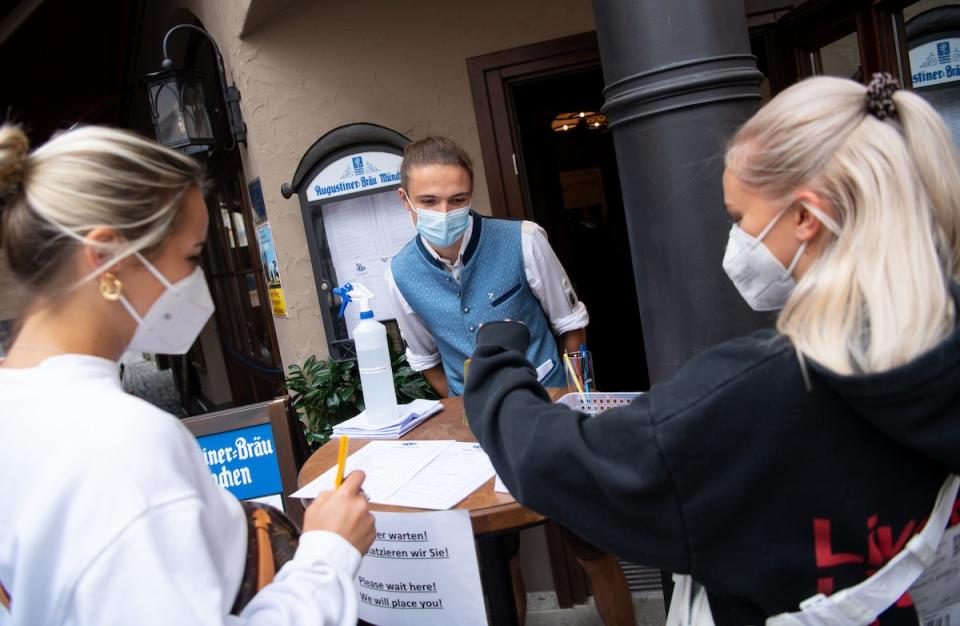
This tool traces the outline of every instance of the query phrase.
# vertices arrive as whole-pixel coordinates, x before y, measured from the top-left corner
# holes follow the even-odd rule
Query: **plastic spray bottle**
[[[340,296],[342,300],[339,316],[343,317],[347,304],[354,302],[360,307],[360,322],[354,329],[353,334],[358,360],[358,365],[367,421],[373,425],[384,425],[393,423],[398,418],[398,409],[385,326],[375,320],[369,301],[375,296],[359,283],[347,283],[342,287],[333,289],[334,294]]]

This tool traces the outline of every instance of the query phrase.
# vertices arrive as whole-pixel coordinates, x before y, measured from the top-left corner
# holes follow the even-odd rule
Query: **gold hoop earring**
[[[105,272],[100,278],[99,284],[100,292],[103,298],[109,301],[117,301],[123,296],[123,284],[116,276],[109,272]]]

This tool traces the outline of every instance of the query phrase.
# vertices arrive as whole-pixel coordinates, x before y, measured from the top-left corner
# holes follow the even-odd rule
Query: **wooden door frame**
[[[853,2],[838,0],[810,0],[783,16],[770,28],[766,38],[769,53],[771,90],[774,95],[804,77],[812,75],[813,71],[810,54],[851,30],[858,33],[861,66],[865,83],[874,73],[885,71],[900,77],[901,82],[906,88],[912,87],[902,10],[911,0],[857,0]]]
[[[218,238],[218,249],[228,254],[225,259],[225,273],[214,272],[212,267],[207,271],[208,279],[227,280],[231,287],[236,286],[232,279],[239,274],[249,272],[253,274],[257,288],[261,320],[269,335],[272,363],[255,363],[253,364],[278,370],[276,374],[256,373],[244,362],[243,345],[235,345],[233,338],[235,332],[241,331],[234,326],[224,307],[218,307],[215,313],[218,333],[234,404],[239,407],[245,404],[238,399],[236,388],[241,386],[251,389],[257,403],[265,401],[270,397],[257,397],[257,386],[254,380],[255,375],[265,380],[270,376],[278,377],[278,389],[272,396],[280,395],[279,385],[285,380],[269,293],[259,251],[259,242],[253,216],[248,184],[239,151],[235,148],[225,153],[217,156],[208,163],[208,178],[211,182],[210,189],[236,182],[239,192],[240,208],[248,243],[246,251],[250,264],[246,270],[236,268],[229,253],[230,245],[226,238],[221,211],[215,207],[210,206],[210,237]],[[233,355],[230,350],[238,352],[243,358]],[[239,371],[244,372],[240,377],[235,374]]]
[[[477,120],[477,125],[492,214],[498,217],[528,220],[531,216],[524,186],[519,175],[523,165],[508,88],[510,82],[600,65],[600,55],[595,32],[589,32],[470,58],[466,61]]]

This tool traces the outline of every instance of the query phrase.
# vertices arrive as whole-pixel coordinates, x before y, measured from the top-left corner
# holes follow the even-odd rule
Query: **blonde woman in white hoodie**
[[[336,492],[323,494],[307,509],[297,553],[238,615],[230,615],[243,576],[247,545],[247,524],[240,502],[212,481],[195,440],[178,419],[120,390],[117,361],[126,349],[178,354],[187,351],[214,310],[199,260],[208,227],[201,166],[193,160],[128,132],[93,126],[62,133],[32,152],[19,127],[0,126],[0,246],[25,303],[15,339],[0,367],[0,551],[0,624],[30,625],[193,624],[355,624],[356,596],[353,580],[362,556],[374,538],[374,522],[360,489],[363,473],[352,474]]]

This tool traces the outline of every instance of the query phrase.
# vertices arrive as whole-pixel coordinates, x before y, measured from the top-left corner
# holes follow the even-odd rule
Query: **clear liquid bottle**
[[[359,371],[367,421],[373,425],[386,425],[395,422],[398,416],[398,408],[385,326],[375,320],[368,301],[374,296],[371,292],[358,283],[349,283],[343,287],[333,290],[344,299],[341,315],[346,303],[354,301],[360,308],[360,323],[354,328],[353,337],[357,353]]]

